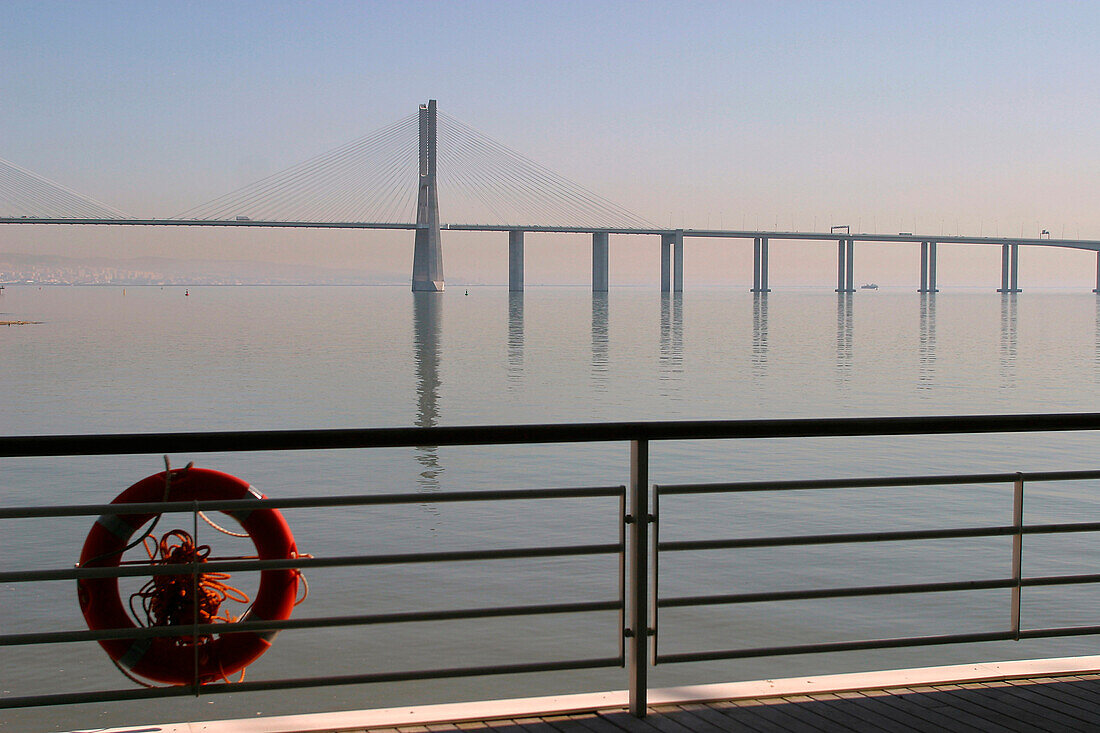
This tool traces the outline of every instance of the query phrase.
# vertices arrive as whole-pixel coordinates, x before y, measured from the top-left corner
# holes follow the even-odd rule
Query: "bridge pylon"
[[[444,281],[437,192],[437,123],[436,100],[431,100],[419,108],[419,177],[412,282],[412,291],[440,292],[444,290]]]

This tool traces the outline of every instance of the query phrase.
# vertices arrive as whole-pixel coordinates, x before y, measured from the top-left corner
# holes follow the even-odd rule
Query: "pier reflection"
[[[608,294],[604,292],[594,292],[592,296],[591,315],[591,359],[592,379],[594,387],[601,391],[606,391],[608,386],[609,366],[608,354],[609,350],[609,336],[608,327],[609,313]]]
[[[752,376],[757,379],[765,377],[767,372],[768,350],[768,294],[764,292],[754,293],[751,368]]]
[[[1097,372],[1097,378],[1100,379],[1100,295],[1096,296],[1095,331],[1095,339],[1094,362]]]
[[[836,367],[838,382],[841,386],[845,386],[850,382],[852,374],[853,342],[853,293],[837,293],[837,326]]]
[[[1016,385],[1017,337],[1017,302],[1015,293],[1003,293],[1001,297],[1001,314],[1000,323],[1001,327],[999,356],[1001,384],[1001,389],[1014,389]]]
[[[440,372],[439,367],[443,297],[440,293],[422,292],[413,292],[413,340],[417,387],[417,412],[415,424],[419,427],[433,427],[438,423],[439,413]],[[419,491],[438,491],[440,487],[440,476],[443,471],[439,460],[437,446],[417,446],[415,450],[415,457],[421,468],[417,481]]]
[[[662,293],[661,298],[659,367],[661,383],[677,382],[681,379],[683,370],[682,293]]]
[[[917,387],[918,391],[930,391],[934,385],[936,358],[936,302],[934,293],[920,293],[920,300],[919,339],[918,354],[918,380]]]
[[[524,309],[524,292],[509,292],[508,315],[507,358],[507,377],[509,389],[516,389],[522,381],[524,364],[524,340],[525,332]]]

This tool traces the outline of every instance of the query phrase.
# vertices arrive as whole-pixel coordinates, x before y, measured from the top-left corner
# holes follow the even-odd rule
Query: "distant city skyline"
[[[137,216],[170,216],[404,117],[431,97],[447,112],[540,163],[662,226],[807,229],[848,223],[856,231],[983,234],[1100,238],[1100,213],[1093,204],[1100,180],[1100,138],[1093,131],[1100,101],[1093,91],[1100,66],[1100,8],[1084,3],[609,3],[605,2],[321,3],[21,2],[8,2],[0,54],[0,156]],[[407,268],[413,245],[409,233],[230,232],[4,227],[0,250],[79,256],[249,259],[384,271]],[[505,282],[507,273],[505,236],[445,235],[444,271],[458,281]],[[539,236],[528,238],[529,281],[584,283],[588,253],[586,238]],[[751,282],[751,245],[690,241],[685,265],[687,282]],[[1020,286],[1089,285],[1096,274],[1091,253],[1022,251]],[[776,242],[772,248],[772,285],[827,283],[835,248]],[[887,284],[917,281],[917,248],[859,244],[855,277]],[[940,248],[940,285],[997,283],[1000,257],[996,247]],[[611,238],[611,283],[657,282],[656,240]]]

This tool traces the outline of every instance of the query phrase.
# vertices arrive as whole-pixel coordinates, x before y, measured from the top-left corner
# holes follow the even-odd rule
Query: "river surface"
[[[958,289],[933,296],[888,289],[842,296],[823,289],[789,290],[758,296],[730,289],[695,289],[674,297],[637,287],[595,296],[582,288],[532,288],[521,296],[488,286],[418,296],[396,287],[8,287],[0,293],[0,320],[42,322],[0,328],[0,435],[652,420],[1100,411],[1100,299],[1088,292],[1030,291],[1014,296]],[[628,484],[629,445],[611,444],[176,455],[170,460],[228,471],[274,496],[423,492],[422,504],[286,512],[301,551],[321,556],[616,542],[616,499],[449,504],[431,501],[441,491]],[[675,442],[652,445],[651,480],[658,483],[1098,468],[1095,433],[1062,435]],[[614,656],[619,645],[616,613],[598,613],[284,632],[248,673],[248,680],[520,663]],[[1008,590],[666,609],[658,627],[661,653],[1005,629],[1010,615]],[[668,498],[661,506],[661,540],[1010,524],[1011,486],[982,485]],[[1008,577],[1011,540],[995,538],[671,554],[661,557],[660,596]],[[309,573],[310,595],[294,617],[615,599],[618,592],[616,559],[580,557],[319,570]],[[3,711],[0,730],[61,730],[625,688],[625,672],[609,669]],[[650,672],[653,686],[1095,653],[1095,637],[657,666]],[[107,502],[132,482],[163,468],[159,455],[0,460],[0,502],[6,506]],[[0,647],[0,697],[129,687],[97,644]],[[72,567],[90,520],[5,520],[0,570]],[[0,586],[0,633],[83,629],[72,581]],[[1100,484],[1076,482],[1027,486],[1026,522],[1100,521]],[[1079,586],[1024,591],[1024,627],[1097,624],[1098,590]],[[1100,543],[1090,534],[1027,539],[1023,566],[1026,575],[1096,572]],[[200,530],[201,538],[230,553],[234,540]]]

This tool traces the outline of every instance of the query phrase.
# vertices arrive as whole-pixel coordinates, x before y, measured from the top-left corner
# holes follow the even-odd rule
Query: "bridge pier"
[[[427,105],[421,105],[419,109],[419,175],[416,228],[415,233],[412,280],[412,291],[440,292],[444,290],[444,281],[437,192],[437,169],[436,100],[430,100]]]
[[[1003,293],[1016,293],[1021,292],[1018,286],[1018,244],[1010,244],[1006,243],[1002,244],[1001,271],[1001,287],[996,291]]]
[[[509,230],[509,292],[522,292],[524,288],[524,230]]]
[[[854,283],[854,239],[839,239],[838,246],[837,287],[835,292],[842,293],[848,293],[855,292]]]
[[[921,276],[919,293],[933,293],[938,292],[937,281],[936,251],[937,243],[933,241],[921,242]]]
[[[592,292],[608,292],[609,276],[608,232],[593,232],[592,239]]]
[[[671,268],[672,246],[675,235],[669,234],[661,234],[661,293],[669,293],[671,289]],[[1100,268],[1100,260],[1098,260],[1098,268]]]
[[[673,272],[673,292],[683,292],[684,243],[683,230],[679,229],[673,233],[673,251],[674,258],[673,263],[674,267]]]
[[[754,238],[754,278],[752,292],[757,293],[765,292],[770,292],[769,283],[769,267],[768,263],[769,255],[769,240],[765,237]]]

